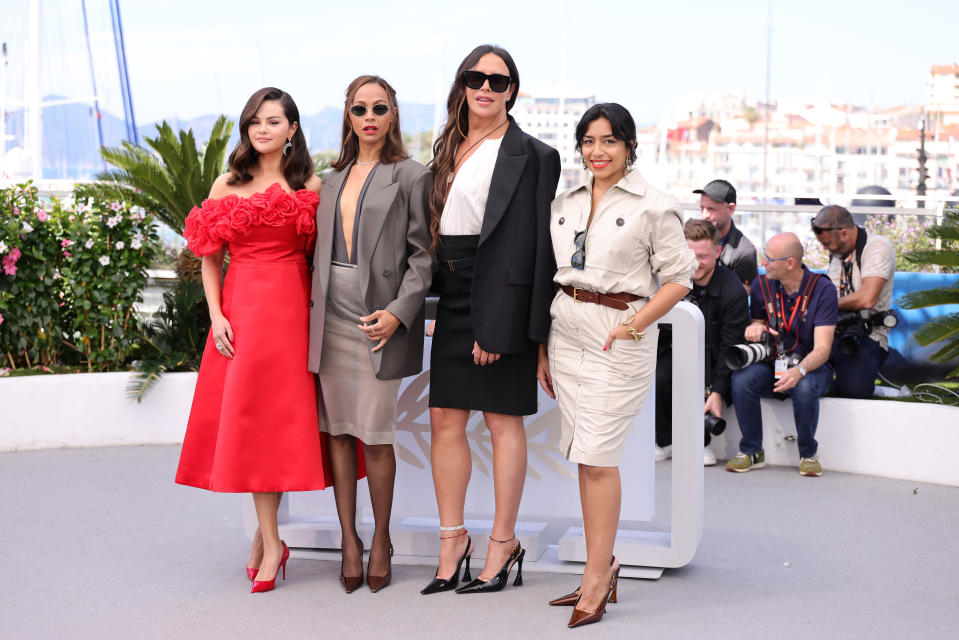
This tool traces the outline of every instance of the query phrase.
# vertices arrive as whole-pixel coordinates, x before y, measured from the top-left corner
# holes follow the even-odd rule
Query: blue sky
[[[403,101],[430,103],[444,98],[457,62],[476,44],[492,41],[509,49],[519,65],[522,88],[532,92],[561,82],[564,24],[568,84],[572,89],[625,104],[642,123],[658,121],[679,96],[699,92],[733,91],[762,98],[765,91],[767,1],[713,2],[526,2],[490,0],[481,3],[360,1],[356,2],[278,2],[166,0],[161,4],[121,0],[135,111],[140,122],[176,116],[183,118],[217,112],[237,113],[252,90],[271,84],[291,92],[305,114],[341,103],[347,82],[360,73],[378,73],[392,82]],[[806,97],[882,107],[922,101],[924,80],[931,64],[949,64],[958,58],[954,29],[959,22],[959,3],[935,0],[907,3],[882,0],[870,3],[816,0],[798,2],[772,1],[772,98]],[[78,1],[44,1],[43,93],[90,94],[89,73]],[[98,86],[106,109],[122,114],[109,29],[109,11],[105,0],[87,0]],[[27,0],[0,0],[0,40],[11,43],[8,95],[19,97]]]

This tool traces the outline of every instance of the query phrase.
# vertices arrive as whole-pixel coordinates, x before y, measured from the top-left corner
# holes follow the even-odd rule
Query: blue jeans
[[[834,340],[831,357],[831,361],[835,368],[836,376],[834,391],[835,395],[847,398],[869,398],[873,396],[877,374],[887,357],[889,352],[881,347],[877,342],[867,337],[862,340],[858,353],[851,355],[842,354],[838,349],[838,340]]]
[[[772,362],[760,362],[732,374],[732,392],[735,410],[742,434],[739,451],[746,454],[753,454],[762,450],[762,423],[760,397],[773,397],[774,375]],[[833,373],[832,367],[828,362],[800,379],[797,385],[784,393],[793,400],[793,410],[800,456],[806,458],[815,456],[818,446],[815,437],[819,413],[819,398],[828,393],[832,383]]]

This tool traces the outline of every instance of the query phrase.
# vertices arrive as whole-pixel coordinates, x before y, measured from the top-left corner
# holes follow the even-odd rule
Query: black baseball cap
[[[693,193],[704,194],[714,201],[722,203],[737,203],[736,189],[727,180],[718,179],[710,182],[702,189],[694,190]]]

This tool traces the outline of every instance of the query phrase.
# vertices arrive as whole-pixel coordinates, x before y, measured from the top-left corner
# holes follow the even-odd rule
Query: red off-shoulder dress
[[[222,289],[221,307],[234,332],[235,355],[232,360],[217,353],[211,333],[206,342],[175,482],[220,492],[311,491],[333,485],[326,450],[326,435],[318,430],[315,379],[307,367],[311,275],[306,260],[316,240],[315,214],[319,196],[306,189],[290,194],[276,182],[265,191],[245,198],[234,195],[207,200],[188,214],[184,233],[189,247],[198,257],[215,253],[226,243],[231,259]]]

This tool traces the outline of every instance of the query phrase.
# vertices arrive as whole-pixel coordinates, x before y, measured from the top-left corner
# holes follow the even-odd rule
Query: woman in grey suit
[[[335,499],[343,535],[341,579],[348,594],[363,584],[363,547],[355,527],[358,442],[362,443],[375,525],[366,576],[367,583],[374,592],[389,584],[391,577],[389,526],[396,466],[393,444],[400,380],[422,369],[425,311],[424,300],[431,281],[430,239],[427,210],[433,174],[406,154],[402,140],[395,90],[379,76],[364,75],[353,80],[346,92],[341,151],[333,172],[323,180],[317,214],[318,241],[315,249],[311,307],[309,369],[317,373],[320,429],[328,433]]]

